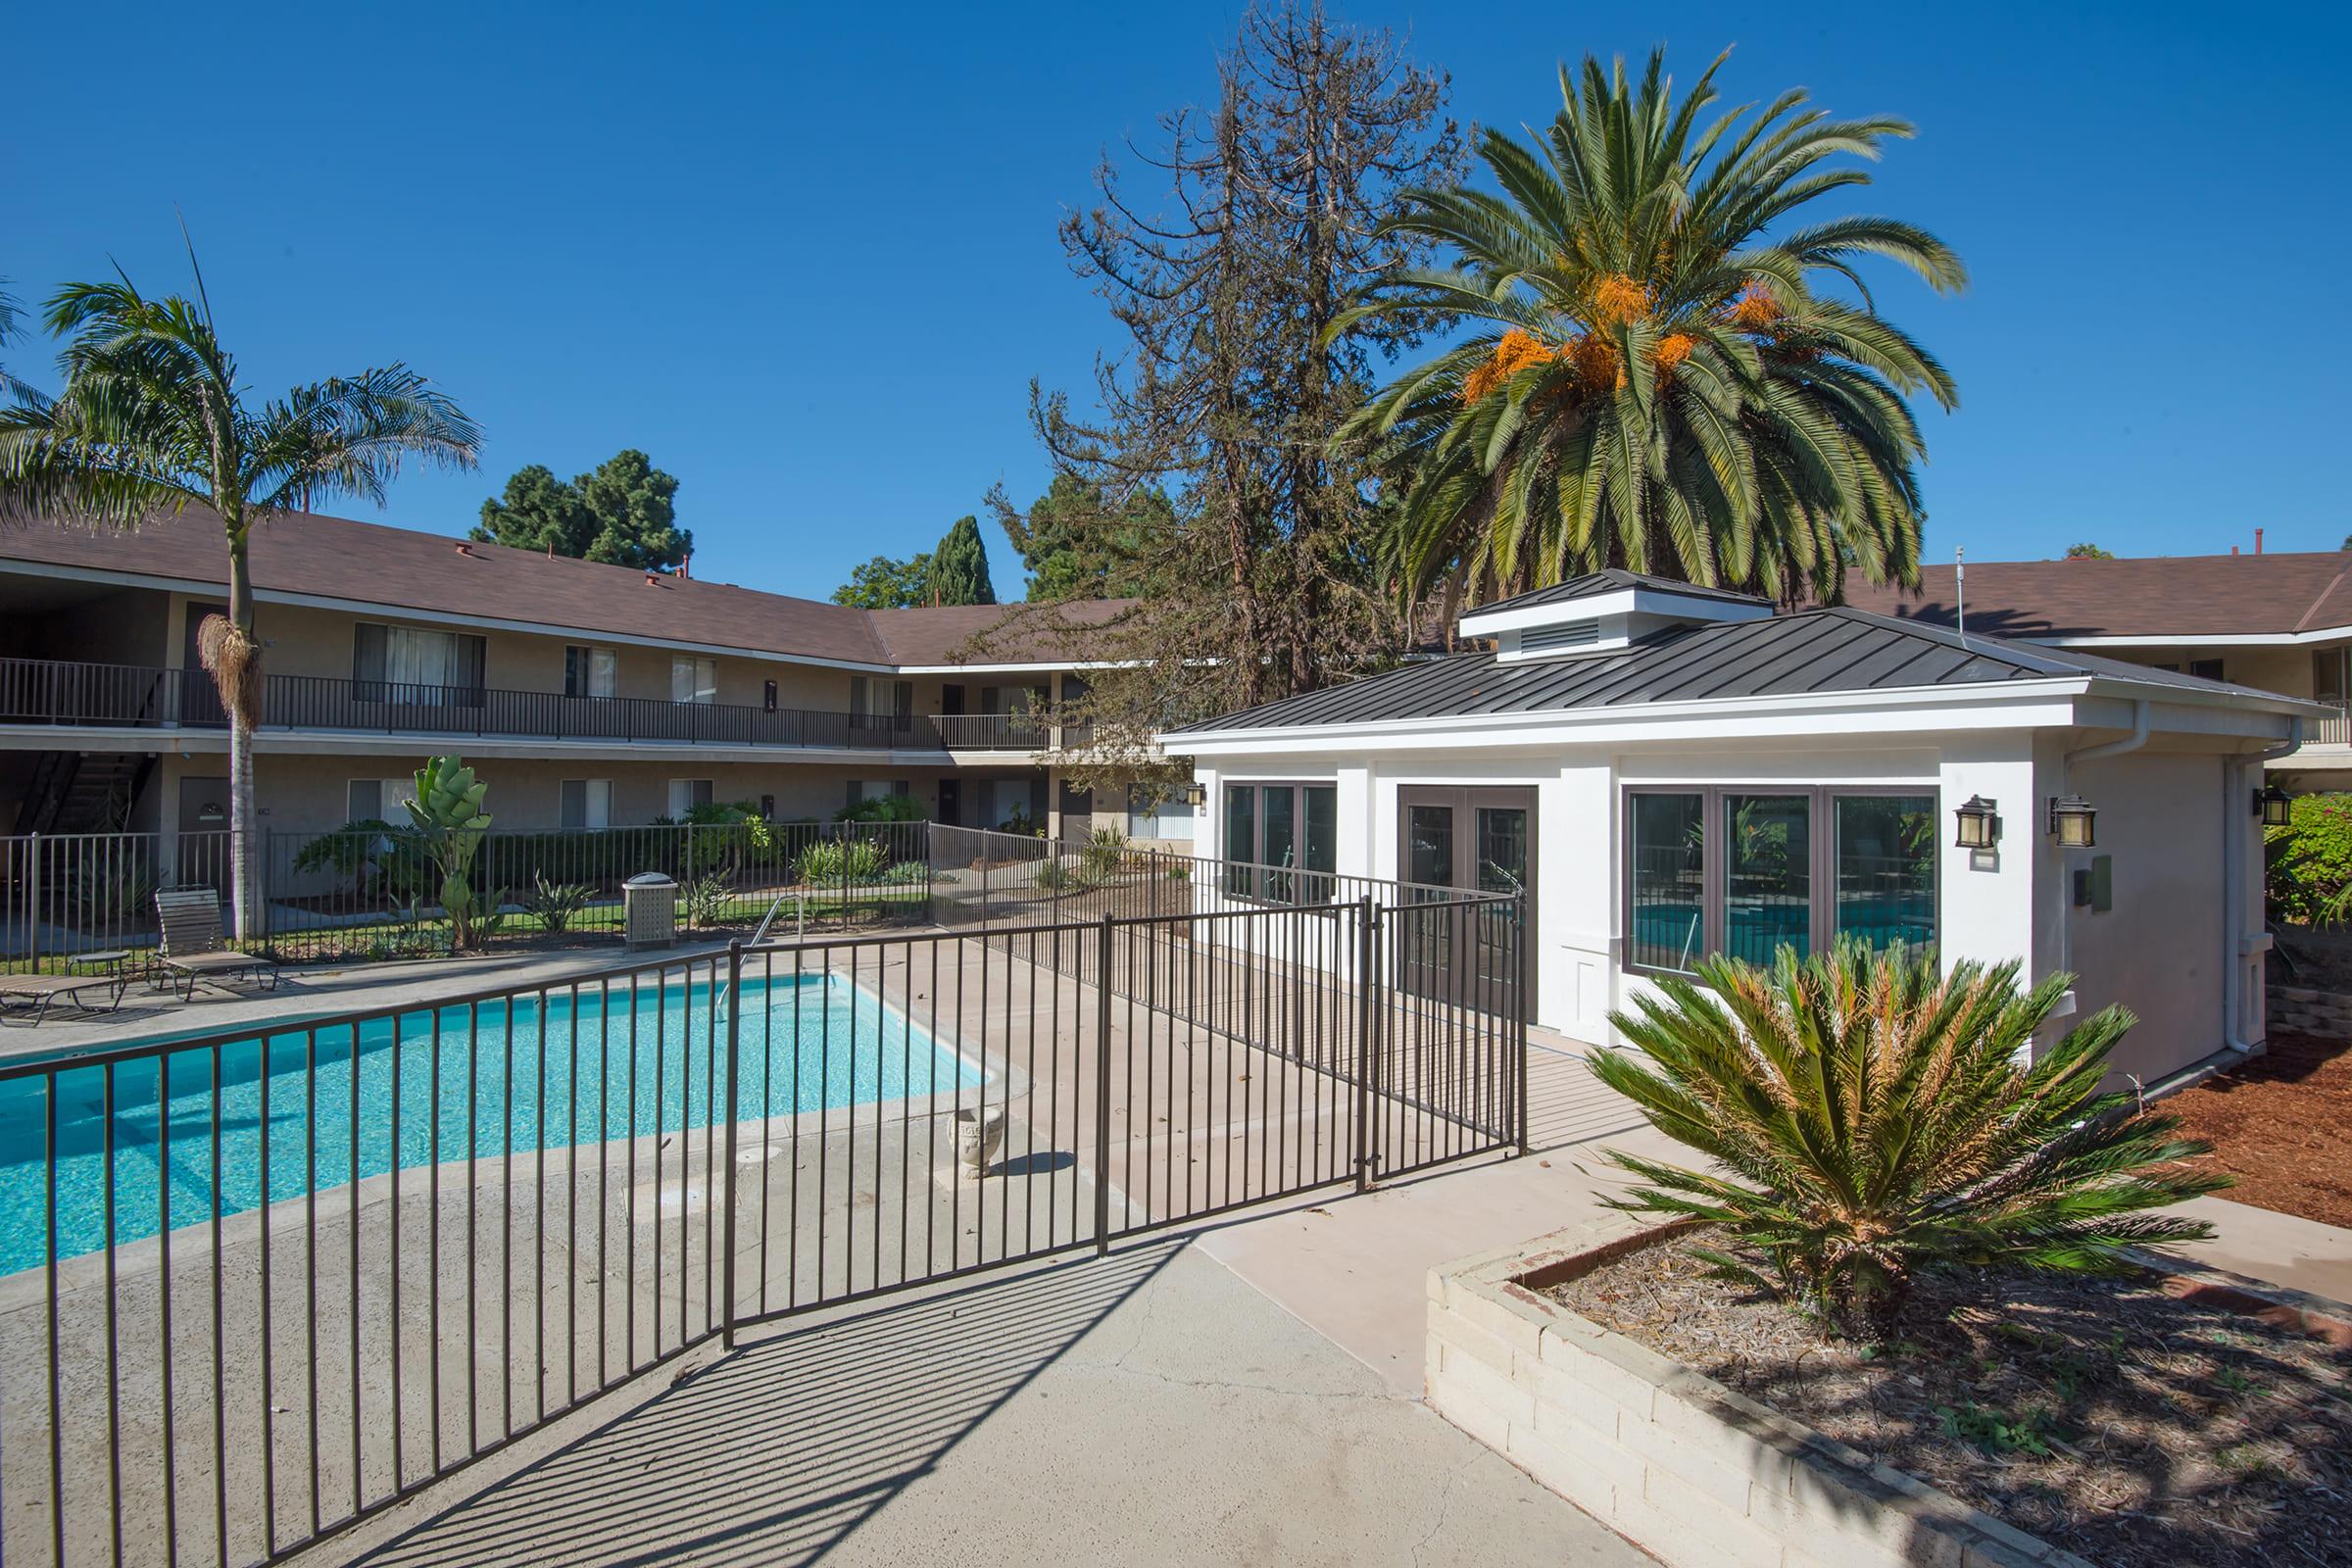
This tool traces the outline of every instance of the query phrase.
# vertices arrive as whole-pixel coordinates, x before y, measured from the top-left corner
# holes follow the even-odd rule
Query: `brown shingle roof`
[[[1020,623],[1035,614],[1035,607],[964,607],[870,612],[712,581],[640,571],[483,543],[466,546],[449,536],[306,513],[257,526],[249,553],[257,591],[354,601],[426,615],[450,614],[881,666],[957,662],[975,633],[1011,620],[1009,633],[990,639],[990,660],[1055,662],[1068,656],[1042,621],[1033,636]],[[127,536],[49,523],[0,529],[0,559],[225,585],[226,555],[214,514],[194,509]],[[1098,623],[1116,612],[1116,603],[1062,606],[1057,612],[1080,624]]]
[[[904,666],[949,663],[1067,662],[1080,654],[1071,633],[1105,624],[1135,603],[1129,600],[1094,600],[1055,605],[976,606],[879,611],[870,612],[871,623],[893,662]]]
[[[2109,636],[2202,637],[2309,631],[2352,623],[2352,553],[2332,552],[2106,560],[1968,563],[1966,580],[1969,632],[2034,639]],[[1924,566],[1919,591],[1881,588],[1849,578],[1845,603],[1863,611],[1948,626],[1957,619],[1953,566]]]

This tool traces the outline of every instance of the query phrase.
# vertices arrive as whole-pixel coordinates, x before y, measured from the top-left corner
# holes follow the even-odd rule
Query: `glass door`
[[[1536,793],[1533,789],[1413,786],[1399,790],[1400,848],[1399,870],[1407,906],[1433,906],[1426,915],[1406,919],[1396,964],[1400,983],[1418,995],[1494,1004],[1498,988],[1515,983],[1535,951],[1530,940],[1535,907]],[[1509,902],[1462,904],[1463,894],[1512,895]],[[1535,977],[1531,967],[1525,971],[1528,1003],[1532,1008]]]

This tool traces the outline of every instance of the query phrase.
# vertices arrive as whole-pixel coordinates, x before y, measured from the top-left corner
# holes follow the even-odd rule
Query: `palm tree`
[[[380,503],[405,457],[471,468],[480,445],[478,429],[450,399],[399,364],[297,387],[278,399],[252,404],[217,335],[199,271],[195,297],[145,298],[128,281],[70,283],[50,299],[44,319],[51,334],[72,339],[59,358],[66,383],[54,401],[24,392],[0,414],[0,519],[23,522],[41,517],[130,530],[200,505],[219,517],[228,552],[228,613],[205,618],[198,647],[230,717],[232,906],[238,936],[257,934],[252,732],[262,719],[264,686],[247,555],[253,528],[327,498],[351,495]]]
[[[1458,266],[1399,273],[1360,304],[1359,313],[1447,312],[1480,324],[1478,333],[1382,389],[1353,416],[1344,438],[1381,441],[1404,491],[1385,541],[1408,598],[1441,581],[1476,602],[1607,565],[1834,603],[1849,564],[1873,581],[1916,581],[1921,512],[1915,466],[1925,449],[1904,396],[1924,390],[1950,410],[1957,390],[1940,363],[1878,312],[1856,265],[1871,255],[1896,262],[1946,293],[1966,286],[1963,263],[1936,236],[1892,219],[1849,215],[1792,228],[1784,221],[1809,202],[1869,177],[1831,159],[1869,158],[1911,126],[1888,117],[1835,121],[1792,89],[1752,117],[1746,105],[1702,122],[1721,55],[1679,104],[1656,52],[1638,85],[1588,57],[1580,84],[1562,68],[1563,106],[1538,150],[1490,130],[1479,152],[1500,194],[1464,187],[1411,191],[1388,226],[1451,247]],[[1815,291],[1827,279],[1851,297]]]

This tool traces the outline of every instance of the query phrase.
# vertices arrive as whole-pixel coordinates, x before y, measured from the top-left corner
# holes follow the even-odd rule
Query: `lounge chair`
[[[38,974],[0,976],[0,1007],[12,1003],[32,1008],[31,1024],[36,1027],[45,1019],[50,1006],[62,998],[74,998],[74,1004],[85,1013],[113,1012],[119,1006],[129,977],[118,971],[113,973],[94,973],[56,975]],[[101,991],[111,992],[103,1008],[81,999],[83,993]]]
[[[277,969],[271,960],[228,950],[222,936],[218,896],[210,887],[157,891],[155,901],[162,932],[161,963],[169,973],[182,977],[181,1000],[190,1000],[198,980],[248,978],[276,989]]]

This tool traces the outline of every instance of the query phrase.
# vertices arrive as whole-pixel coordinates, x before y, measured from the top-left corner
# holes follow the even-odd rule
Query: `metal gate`
[[[749,948],[631,965],[572,980],[0,1067],[0,1549],[10,1562],[262,1561],[377,1511],[664,1361],[745,1325],[1152,1231],[1335,1184],[1371,1181],[1522,1144],[1525,1106],[1518,952],[1491,953],[1484,994],[1436,1002],[1392,982],[1417,942],[1514,942],[1482,899],[1386,907],[1368,897],[1350,904],[1207,910]]]

